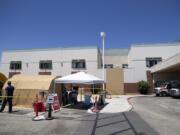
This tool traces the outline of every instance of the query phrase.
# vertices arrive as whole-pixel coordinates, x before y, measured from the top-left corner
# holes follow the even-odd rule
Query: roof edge
[[[132,44],[131,47],[153,47],[166,46],[180,46],[180,42],[163,42],[165,43],[161,42],[163,43],[144,43]]]
[[[61,47],[47,48],[39,48],[25,49],[18,49],[6,50],[1,51],[3,52],[25,52],[38,51],[42,51],[57,50],[66,50],[81,49],[97,49],[98,47],[94,45],[95,46],[82,46],[68,47]]]

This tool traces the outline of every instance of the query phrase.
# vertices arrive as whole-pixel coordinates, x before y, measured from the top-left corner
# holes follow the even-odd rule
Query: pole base
[[[96,113],[100,111],[97,107],[92,107],[91,110],[92,112]]]
[[[53,117],[47,117],[46,120],[53,120]]]

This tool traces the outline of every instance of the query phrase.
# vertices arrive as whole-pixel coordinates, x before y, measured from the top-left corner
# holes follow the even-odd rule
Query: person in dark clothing
[[[73,87],[71,94],[72,92],[71,100],[72,98],[72,103],[75,104],[79,103],[78,102],[77,100],[78,92],[78,87]]]
[[[63,105],[67,105],[68,103],[68,92],[65,90],[63,90],[62,93],[62,101]]]
[[[7,97],[4,98],[2,106],[0,110],[1,113],[3,111],[5,107],[7,102],[8,102],[9,106],[9,113],[12,113],[12,102],[14,90],[14,87],[12,86],[10,81],[8,82],[8,86],[5,88],[6,94]]]

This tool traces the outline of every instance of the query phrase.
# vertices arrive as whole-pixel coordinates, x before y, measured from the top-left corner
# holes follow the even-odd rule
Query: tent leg
[[[55,82],[54,80],[53,92],[54,94],[55,92]]]
[[[82,88],[80,89],[81,93],[81,103],[82,101]]]

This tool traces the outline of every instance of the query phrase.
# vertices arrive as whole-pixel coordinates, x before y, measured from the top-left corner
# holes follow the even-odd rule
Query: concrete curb
[[[110,104],[107,104],[102,110],[101,109],[99,113],[119,113],[131,111],[133,108],[133,107],[130,101],[129,101],[132,97],[121,96],[119,97],[118,97],[110,99],[106,99],[106,101]],[[88,109],[87,112],[88,113],[94,114],[95,113],[90,110],[92,109]]]
[[[153,94],[149,95],[131,95],[131,96],[127,98],[128,102],[131,106],[132,107],[130,111],[133,110],[133,106],[131,102],[129,101],[133,98],[140,97],[150,97],[155,95]]]
[[[132,108],[128,111],[131,111],[133,108],[133,106],[131,102],[130,103],[130,99],[134,98],[133,97],[129,97],[128,99],[127,97],[127,100],[129,104],[131,107]]]

